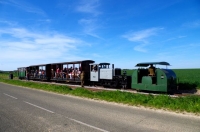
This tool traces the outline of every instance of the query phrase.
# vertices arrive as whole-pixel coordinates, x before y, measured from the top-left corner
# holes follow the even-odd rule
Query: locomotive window
[[[98,65],[91,65],[91,71],[95,72],[98,71]]]

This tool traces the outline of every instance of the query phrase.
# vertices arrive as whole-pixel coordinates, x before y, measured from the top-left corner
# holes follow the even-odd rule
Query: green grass
[[[0,78],[9,79],[10,72],[2,72],[1,70],[0,74]],[[18,77],[17,72],[12,72],[14,79],[18,79]]]
[[[200,97],[198,96],[190,96],[184,97],[172,98],[167,95],[162,95],[156,96],[149,94],[150,95],[145,95],[126,92],[116,91],[103,91],[95,92],[82,88],[71,89],[69,86],[64,85],[60,85],[46,84],[33,82],[29,81],[13,80],[8,79],[0,78],[0,82],[2,82],[10,84],[15,85],[32,88],[59,93],[62,94],[68,94],[83,97],[94,99],[103,100],[111,102],[121,103],[129,105],[138,106],[143,106],[153,108],[163,109],[172,111],[181,112],[189,112],[193,113],[200,114]]]
[[[174,73],[175,72],[178,79],[179,85],[181,89],[191,89],[195,88],[200,89],[200,69],[173,69]]]

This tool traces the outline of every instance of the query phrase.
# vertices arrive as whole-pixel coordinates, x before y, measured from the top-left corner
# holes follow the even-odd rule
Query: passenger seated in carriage
[[[36,69],[34,73],[34,77],[35,79],[38,75],[38,73]]]
[[[42,76],[42,70],[40,68],[39,73],[39,78],[43,77]]]
[[[80,70],[77,68],[76,67],[74,73],[75,71],[75,79],[76,77],[80,78]]]
[[[66,78],[67,71],[66,66],[63,70],[63,78]]]
[[[71,67],[68,72],[70,73],[68,74],[70,79],[72,79],[73,72],[73,68]]]
[[[155,76],[155,67],[151,64],[148,70],[149,72],[149,74],[147,75],[151,76]]]
[[[63,78],[63,70],[60,70],[60,72],[59,77],[62,78]]]
[[[55,70],[51,69],[51,79],[55,78],[54,77],[54,71]]]
[[[42,76],[41,74],[42,78],[45,78],[45,70],[42,70]]]
[[[56,73],[56,78],[59,78],[60,76],[60,70],[61,69],[57,68]]]

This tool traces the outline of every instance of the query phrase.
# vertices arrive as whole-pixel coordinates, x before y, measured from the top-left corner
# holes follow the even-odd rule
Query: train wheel
[[[114,83],[113,81],[111,87],[113,88],[117,88],[118,86],[118,82],[114,81]]]

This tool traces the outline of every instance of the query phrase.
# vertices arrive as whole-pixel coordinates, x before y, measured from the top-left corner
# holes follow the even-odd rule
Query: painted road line
[[[14,99],[18,99],[17,98],[8,94],[4,93],[3,94],[10,97]]]
[[[91,128],[93,128],[100,131],[105,132],[109,132],[109,131],[96,127],[85,123],[72,118],[67,117],[65,118],[69,118],[68,119],[83,125],[87,126]]]
[[[31,103],[24,101],[26,103],[30,105],[41,109],[51,113],[55,113],[54,112],[44,108]]]

